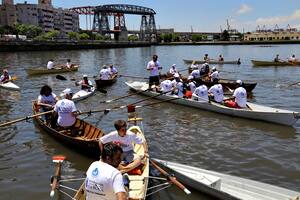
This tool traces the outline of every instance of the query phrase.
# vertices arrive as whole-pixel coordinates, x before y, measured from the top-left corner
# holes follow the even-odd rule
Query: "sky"
[[[86,0],[52,0],[53,7],[59,7],[68,8],[86,6],[93,6],[109,4],[124,4],[137,5],[152,8],[156,13],[155,17],[156,27],[159,28],[173,28],[177,31],[185,31],[189,32],[192,30],[195,32],[218,32],[227,28],[226,22],[227,18],[231,28],[236,29],[241,32],[255,31],[258,26],[262,29],[264,25],[266,29],[274,29],[276,23],[281,28],[287,28],[288,23],[293,28],[298,28],[300,31],[300,0],[159,0],[120,0],[116,1]],[[127,29],[132,30],[139,30],[141,21],[141,16],[137,15],[125,15]],[[86,17],[82,16],[80,19],[80,27],[84,29],[88,26],[86,23]],[[28,3],[33,3],[37,4],[38,0],[27,0]],[[23,3],[25,0],[14,0],[14,3]],[[112,17],[109,22],[113,23]]]

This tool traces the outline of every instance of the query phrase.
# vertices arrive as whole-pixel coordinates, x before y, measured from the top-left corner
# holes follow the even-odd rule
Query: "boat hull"
[[[107,80],[95,79],[95,82],[97,86],[97,89],[103,88],[104,87],[109,86],[113,84],[117,81],[117,76],[115,76],[111,79]]]
[[[236,60],[238,61],[215,61],[211,60],[213,61],[209,61],[209,64],[221,64],[219,65],[226,64],[241,64],[240,61]],[[206,63],[206,61],[194,60],[183,59],[183,61],[187,64],[192,64],[194,61],[194,64],[202,64]]]
[[[210,101],[212,102],[197,101],[190,99],[179,98],[175,95],[161,95],[154,97],[157,99],[166,100],[170,100],[170,102],[177,104],[196,108],[223,114],[231,116],[243,118],[263,121],[275,123],[290,126],[294,124],[300,117],[300,113],[292,111],[280,109],[273,108],[256,104],[251,103],[247,103],[249,108],[243,109],[230,108],[223,105],[215,102]],[[126,82],[130,89],[136,91],[144,91],[144,92],[140,93],[149,96],[154,96],[158,94],[158,93],[150,91],[145,91],[148,87],[148,84],[145,82],[134,82],[130,83]]]
[[[26,69],[27,74],[31,76],[32,75],[36,75],[51,74],[64,73],[69,72],[73,72],[78,71],[79,66],[77,65],[76,65],[69,69],[67,68],[56,68],[48,70],[49,69],[44,69],[32,68]]]
[[[181,164],[167,161],[163,160],[155,159],[160,165],[173,173],[181,182],[187,186],[214,197],[218,199],[227,200],[279,200],[296,199],[296,197],[300,195],[300,193],[283,188],[260,182],[238,177],[203,169]],[[218,184],[220,184],[220,188],[216,188],[214,184],[215,183],[211,181],[218,179]],[[205,182],[212,182],[211,184]]]
[[[252,64],[255,66],[300,66],[300,62],[279,62],[267,61],[251,60]]]
[[[59,141],[73,149],[90,157],[97,159],[99,159],[100,155],[100,150],[98,140],[100,137],[104,135],[103,131],[100,129],[84,121],[77,118],[75,125],[75,129],[76,128],[80,131],[80,135],[75,136],[69,135],[71,134],[66,131],[57,131],[56,129],[52,128],[43,121],[41,117],[35,117],[34,120],[37,125],[47,133]],[[39,109],[37,105],[36,107],[36,102],[33,102],[32,108],[33,110],[33,114],[39,114]]]
[[[15,84],[11,82],[6,82],[8,83],[4,83],[0,84],[0,88],[2,88],[8,90],[15,91],[19,91],[20,89],[20,87]]]
[[[93,95],[94,95],[95,91],[96,91],[95,88],[96,87],[92,87],[90,90],[90,91],[85,90],[81,90],[77,92],[73,95],[72,99],[74,102],[78,102],[87,98]]]

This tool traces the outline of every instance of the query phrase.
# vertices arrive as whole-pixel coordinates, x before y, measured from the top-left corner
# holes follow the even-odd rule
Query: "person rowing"
[[[200,70],[200,74],[201,78],[204,78],[208,76],[209,74],[210,69],[209,68],[209,64],[208,63],[204,63],[201,68]]]
[[[110,70],[106,67],[108,66],[103,66],[102,70],[101,68],[99,75],[100,73],[100,80],[110,80],[112,78],[111,75]]]
[[[202,59],[206,62],[209,63],[210,61],[210,57],[209,59],[208,54],[205,54],[204,58]]]
[[[223,56],[220,54],[218,60],[218,61],[223,62],[224,60]]]
[[[103,150],[103,145],[111,142],[120,145],[123,151],[122,158],[123,163],[120,164],[118,168],[121,172],[121,173],[125,173],[130,171],[135,168],[141,164],[142,157],[134,153],[133,146],[134,142],[136,144],[142,144],[144,147],[144,156],[149,156],[148,153],[148,148],[146,143],[143,138],[128,130],[127,129],[127,125],[126,121],[122,120],[118,120],[114,122],[114,126],[116,130],[117,131],[113,131],[106,135],[100,138],[99,142],[99,146],[101,151]]]
[[[230,99],[225,100],[225,105],[232,108],[246,108],[247,106],[247,93],[244,87],[243,86],[243,82],[241,80],[237,80],[236,83],[236,89],[234,90],[233,97],[229,98]]]
[[[213,68],[212,66],[212,71],[209,75],[211,83],[212,81],[213,83],[215,79],[219,80],[219,73],[216,68],[215,65]]]
[[[279,55],[278,53],[274,59],[274,62],[281,62],[282,61],[279,57]]]
[[[54,69],[54,60],[52,59],[50,59],[47,64],[47,69],[49,70]]]
[[[118,74],[118,70],[116,68],[113,64],[110,64],[109,67],[109,69],[111,76],[117,75]]]
[[[167,79],[163,80],[160,84],[160,88],[162,93],[165,93],[169,95],[171,94],[174,88],[173,85],[172,81],[170,79]]]
[[[297,62],[299,60],[295,57],[294,53],[292,56],[288,58],[288,62]]]
[[[0,83],[6,83],[11,81],[12,79],[12,78],[9,74],[7,69],[5,69],[4,68],[3,73],[0,78]]]
[[[222,85],[218,83],[218,79],[214,79],[213,83],[215,84],[213,86],[209,88],[208,92],[209,96],[210,99],[214,100],[214,101],[219,103],[223,103],[224,98],[224,94]]]
[[[173,64],[169,70],[169,75],[170,73],[173,77],[175,73],[178,73],[178,70],[176,68],[176,64]]]
[[[192,93],[195,91],[196,87],[196,82],[194,81],[194,77],[193,76],[189,76],[188,79],[188,81],[187,86]]]
[[[88,81],[88,77],[85,73],[85,75],[83,75],[83,79],[78,82],[75,82],[76,87],[77,86],[81,85],[81,89],[84,90],[91,91],[91,89],[93,86],[92,82],[89,80]]]
[[[126,200],[128,195],[124,186],[123,177],[119,170],[117,168],[121,162],[121,158],[123,151],[121,147],[116,144],[105,144],[101,151],[101,159],[92,163],[89,167],[86,173],[85,187],[86,193],[86,199],[89,200],[99,199],[106,200]]]
[[[200,101],[204,102],[202,101],[208,102],[209,100],[208,95],[208,91],[207,86],[203,84],[202,80],[200,78],[199,85],[200,83],[199,87],[196,88],[192,95],[192,99],[195,100]]]

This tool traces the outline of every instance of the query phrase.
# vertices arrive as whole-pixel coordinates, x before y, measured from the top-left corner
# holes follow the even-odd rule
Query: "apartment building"
[[[290,29],[283,29],[265,30],[258,30],[254,32],[244,34],[244,40],[249,41],[273,41],[288,40],[292,40],[297,41],[295,40],[300,40],[300,32],[296,30],[298,29],[292,28],[288,28]]]

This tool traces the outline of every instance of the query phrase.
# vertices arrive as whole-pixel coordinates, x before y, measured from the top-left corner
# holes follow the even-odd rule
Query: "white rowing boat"
[[[166,95],[164,94],[157,96],[158,93],[151,91],[147,91],[148,83],[144,82],[135,81],[133,82],[126,82],[130,89],[138,92],[145,91],[140,93],[149,96],[156,96],[155,99],[170,100],[170,102],[178,104],[201,109],[215,112],[232,116],[245,118],[264,121],[285,125],[289,125],[290,126],[294,124],[300,117],[300,113],[292,111],[269,107],[252,103],[247,103],[248,108],[239,109],[227,107],[219,103],[202,101],[197,101],[190,99],[179,98],[175,95]]]
[[[0,87],[5,89],[10,90],[19,91],[20,89],[20,87],[15,84],[11,82],[6,82],[8,83],[0,83]]]
[[[78,102],[79,101],[87,98],[91,96],[95,93],[96,89],[95,91],[95,87],[91,87],[90,90],[82,90],[82,89],[77,92],[73,95],[72,99],[74,102]]]
[[[212,196],[218,199],[231,200],[300,200],[300,193],[276,186],[252,180],[224,174],[212,171],[181,164],[167,161],[163,160],[155,159],[160,165],[168,169],[176,176],[178,180],[182,182],[186,185],[199,191]]]

